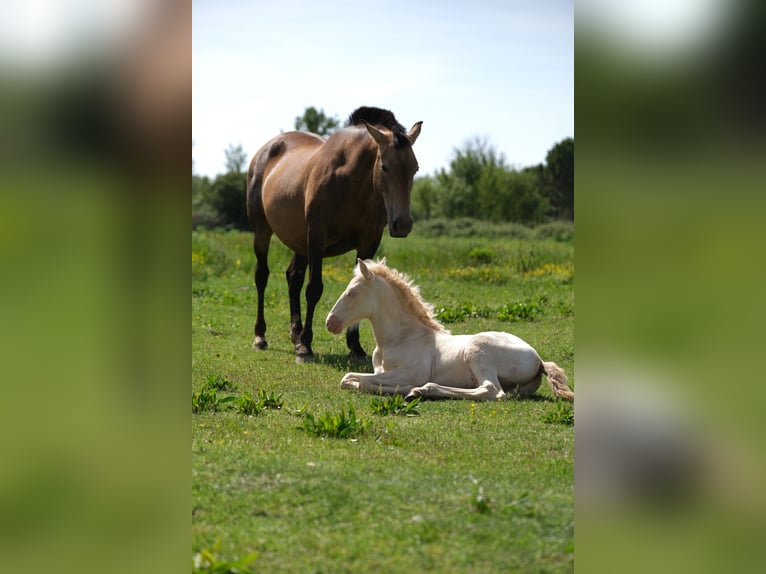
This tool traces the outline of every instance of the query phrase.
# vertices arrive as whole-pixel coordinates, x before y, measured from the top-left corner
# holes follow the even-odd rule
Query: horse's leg
[[[254,236],[253,247],[256,258],[255,281],[258,296],[257,317],[254,328],[255,338],[253,344],[253,348],[259,350],[266,349],[268,345],[265,338],[266,324],[264,317],[264,295],[268,280],[269,275],[268,258],[268,253],[272,230],[265,222],[265,217],[263,222],[257,226]]]
[[[315,232],[309,226],[308,235],[308,262],[309,278],[306,290],[306,312],[305,321],[296,347],[296,363],[311,362],[313,359],[313,352],[311,347],[313,339],[313,317],[315,308],[323,293],[322,270],[322,259],[324,236]]]
[[[347,345],[350,351],[350,355],[352,359],[364,359],[366,354],[360,343],[359,324],[355,323],[347,328],[346,333],[346,339]],[[357,252],[357,259],[365,260],[373,258],[380,244],[380,236],[377,240],[368,245],[360,246]]]
[[[356,360],[365,358],[366,354],[360,343],[359,326],[359,322],[349,326],[346,331],[346,339],[347,345],[350,351],[350,357]]]
[[[308,260],[305,256],[295,253],[286,272],[286,278],[288,285],[291,321],[290,338],[293,344],[298,344],[303,327],[301,313],[300,297],[305,278],[305,273],[308,262]]]

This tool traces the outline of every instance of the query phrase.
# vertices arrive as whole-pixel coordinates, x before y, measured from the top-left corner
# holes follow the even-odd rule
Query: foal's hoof
[[[265,350],[268,346],[268,344],[266,340],[262,337],[256,336],[252,346],[254,350]]]
[[[422,398],[422,392],[418,389],[413,389],[406,395],[404,399],[405,403],[408,403],[418,398]]]

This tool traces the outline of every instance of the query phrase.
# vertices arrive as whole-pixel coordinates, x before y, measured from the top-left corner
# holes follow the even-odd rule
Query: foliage
[[[219,375],[209,376],[206,381],[198,392],[192,393],[192,413],[213,412],[228,409],[232,409],[241,414],[248,415],[257,415],[267,409],[280,409],[283,405],[282,394],[269,393],[263,389],[259,390],[257,399],[247,390],[241,396],[231,395],[222,398],[218,397],[218,391],[227,391],[232,392],[236,390],[234,384]]]
[[[523,300],[507,303],[499,307],[481,306],[469,303],[439,307],[436,311],[436,318],[443,323],[450,323],[461,322],[471,318],[492,318],[496,320],[505,322],[528,321],[534,321],[544,314],[547,298],[544,294],[534,299]]]
[[[533,321],[544,312],[545,303],[547,302],[546,296],[541,296],[536,300],[518,301],[506,304],[497,311],[497,319],[501,321]]]
[[[544,414],[541,419],[543,422],[551,424],[574,425],[574,407],[572,403],[564,401],[557,401],[555,407],[550,411]]]
[[[261,403],[253,397],[253,396],[250,392],[246,392],[237,398],[234,407],[237,412],[245,415],[254,416],[258,415],[263,409]]]
[[[492,249],[487,247],[477,247],[469,250],[468,257],[472,263],[475,263],[487,265],[492,263],[495,259],[496,255]]]
[[[471,500],[476,511],[482,514],[486,513],[490,511],[490,499],[485,495],[483,487],[478,479],[472,479],[474,487],[473,495]]]
[[[574,138],[566,138],[553,146],[546,155],[546,163],[541,175],[540,187],[552,206],[554,216],[570,219],[574,219]]]
[[[420,402],[420,397],[414,399],[406,403],[402,395],[391,395],[393,396],[375,397],[371,399],[370,407],[373,413],[383,416],[395,415],[408,416],[417,416],[420,414],[418,409]]]
[[[201,574],[205,573],[216,574],[253,574],[253,571],[247,566],[257,558],[257,553],[251,553],[237,560],[231,561],[219,560],[214,552],[208,549],[202,549],[192,557],[192,574]],[[217,541],[215,551],[217,553],[220,549],[220,541]]]
[[[435,175],[418,178],[414,183],[412,194],[412,208],[414,216],[419,219],[442,217],[450,219],[465,217],[491,221],[510,221],[529,224],[543,222],[551,210],[551,200],[547,194],[559,193],[555,198],[564,197],[563,185],[544,187],[543,175],[548,173],[543,166],[539,166],[518,170],[508,166],[504,157],[486,139],[474,138],[455,150],[448,169],[441,169]],[[551,151],[549,156],[558,160],[555,174],[565,175],[565,154]]]
[[[223,398],[218,398],[218,392],[222,390],[229,390],[228,383],[219,377],[214,378],[209,378],[199,391],[192,394],[192,413],[199,413],[211,411],[215,412],[224,408],[237,399],[233,396],[227,396]]]
[[[337,117],[330,117],[325,114],[323,109],[318,110],[312,106],[305,109],[303,115],[295,117],[295,130],[311,132],[323,136],[329,135],[338,129],[340,123]]]
[[[283,404],[282,398],[283,394],[276,395],[273,390],[270,394],[264,389],[260,389],[258,395],[259,396],[258,401],[262,409],[272,409],[277,410],[282,408]]]
[[[365,433],[369,425],[368,421],[357,417],[353,405],[349,402],[347,412],[341,408],[338,412],[326,412],[316,418],[311,412],[306,412],[303,416],[303,423],[298,428],[316,436],[335,438],[351,438],[359,436]]]
[[[216,177],[211,185],[209,202],[221,225],[243,230],[249,230],[250,226],[246,210],[246,175],[238,172],[230,172]]]
[[[263,389],[258,390],[258,398],[256,398],[249,392],[245,392],[238,398],[234,404],[235,411],[241,414],[253,416],[257,416],[263,411],[269,409],[277,410],[282,408],[283,404],[282,398],[282,394],[277,395],[273,392],[270,394]]]
[[[235,173],[239,174],[244,173],[247,162],[247,155],[241,144],[235,145],[231,143],[225,151],[225,163],[226,173]]]
[[[218,391],[231,391],[235,390],[235,385],[230,381],[226,379],[219,375],[212,375],[208,377],[205,386],[214,389]]]

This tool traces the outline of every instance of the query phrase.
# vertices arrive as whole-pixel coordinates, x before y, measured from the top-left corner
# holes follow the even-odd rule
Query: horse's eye
[[[387,164],[381,164],[381,168],[383,172],[388,172],[389,170]]]

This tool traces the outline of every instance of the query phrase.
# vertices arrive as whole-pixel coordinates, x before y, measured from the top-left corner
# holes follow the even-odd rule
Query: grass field
[[[380,407],[380,398],[341,390],[338,383],[346,370],[371,370],[371,364],[351,364],[342,338],[324,330],[324,318],[351,277],[354,253],[324,261],[324,294],[316,313],[313,365],[296,365],[290,340],[287,289],[284,274],[291,254],[274,238],[270,255],[271,276],[266,301],[268,351],[251,350],[256,303],[250,233],[199,230],[192,233],[192,392],[199,394],[214,383],[220,389],[192,415],[192,553],[223,563],[246,559],[252,572],[572,572],[574,560],[573,453],[572,406],[554,400],[545,382],[534,399],[484,403],[465,401],[424,401],[408,413]],[[532,343],[544,359],[555,361],[566,370],[574,387],[574,251],[571,225],[552,224],[531,230],[514,226],[494,226],[463,221],[451,226],[445,222],[419,225],[405,241],[385,237],[378,256],[387,256],[389,265],[409,274],[453,334],[499,329],[512,332]],[[342,438],[311,431],[311,423],[341,421]],[[361,325],[362,344],[370,354],[374,344],[369,324]]]

